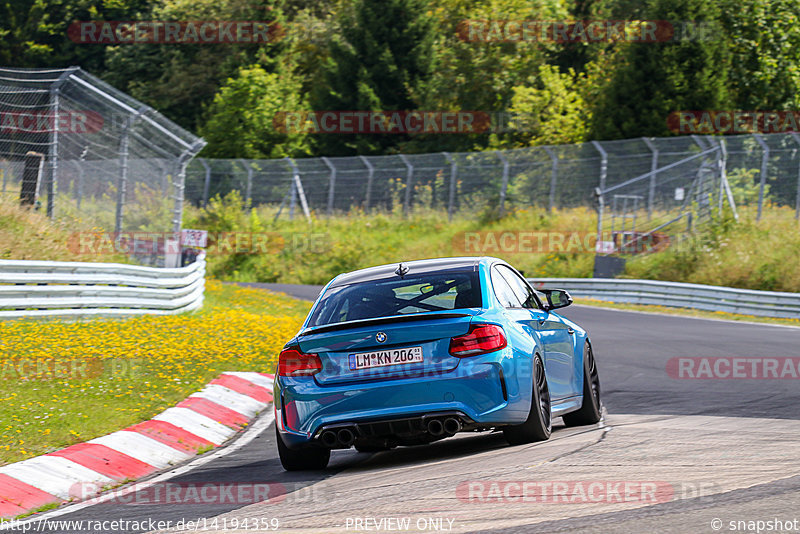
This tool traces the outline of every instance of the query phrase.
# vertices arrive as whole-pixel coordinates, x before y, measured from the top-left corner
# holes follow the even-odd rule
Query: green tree
[[[530,78],[528,85],[514,87],[510,110],[511,121],[509,125],[512,133],[506,137],[506,142],[498,145],[503,148],[511,148],[549,144],[564,144],[584,141],[588,128],[587,108],[579,90],[576,72],[560,73],[556,67],[549,65],[542,65],[538,71],[538,76]]]
[[[257,65],[241,69],[235,77],[229,79],[217,94],[208,110],[200,131],[209,144],[203,153],[206,157],[263,159],[308,155],[309,151],[307,136],[282,132],[278,121],[280,112],[309,110],[309,106],[301,96],[300,88],[301,84],[289,71],[267,72],[261,67]]]
[[[730,79],[735,108],[745,110],[772,110],[791,109],[796,110],[800,108],[800,11],[796,0],[774,0],[767,2],[760,0],[725,0],[722,4],[722,24],[729,36],[732,57]]]
[[[69,29],[72,22],[102,20],[130,20],[138,13],[149,10],[155,0],[112,1],[108,0],[0,0],[0,65],[13,67],[40,68],[66,67],[75,65],[97,74],[102,72],[104,67],[105,47],[101,45],[77,43],[70,39]]]
[[[728,93],[730,58],[724,37],[709,39],[678,40],[655,43],[626,43],[618,56],[619,62],[616,66],[610,80],[594,103],[592,137],[600,139],[611,139],[668,135],[667,118],[671,112],[682,110],[726,109],[730,104]],[[702,0],[652,0],[645,12],[648,20],[689,21],[713,24],[719,20],[716,4]]]
[[[134,43],[108,47],[106,80],[158,110],[187,129],[197,129],[203,111],[212,101],[219,88],[242,67],[251,64],[260,64],[270,71],[280,48],[280,40],[272,43],[165,44]],[[276,0],[257,0],[250,2],[239,0],[163,0],[151,13],[141,15],[151,20],[184,21],[259,21],[279,25],[284,22],[281,12],[275,5]]]
[[[416,95],[431,73],[432,28],[423,0],[357,0],[354,4],[340,14],[341,34],[333,39],[329,46],[329,56],[324,62],[311,99],[314,110],[372,110],[395,111],[417,109]],[[319,153],[326,155],[372,154],[389,151],[403,140],[401,135],[337,135],[318,136]]]

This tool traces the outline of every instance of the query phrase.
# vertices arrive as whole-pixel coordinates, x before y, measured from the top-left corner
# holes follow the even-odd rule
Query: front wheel
[[[552,429],[551,414],[551,401],[544,366],[539,356],[535,355],[533,362],[533,389],[531,406],[528,419],[520,425],[506,427],[503,431],[506,440],[512,445],[517,445],[546,440],[550,437]]]
[[[276,427],[276,438],[280,460],[284,469],[288,471],[317,470],[323,469],[327,466],[330,456],[330,449],[324,448],[310,448],[294,450],[287,447],[284,443]]]
[[[599,377],[591,345],[587,342],[584,347],[584,368],[583,391],[583,402],[580,410],[563,415],[562,418],[566,426],[578,426],[594,424],[600,421],[601,417],[600,386]]]

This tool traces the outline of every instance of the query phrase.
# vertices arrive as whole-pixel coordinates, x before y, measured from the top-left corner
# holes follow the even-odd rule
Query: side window
[[[519,301],[523,303],[523,307],[530,308],[539,308],[537,300],[528,284],[522,279],[514,271],[503,265],[498,265],[496,268],[507,281],[517,297]]]
[[[491,277],[494,290],[497,298],[501,305],[507,308],[517,308],[521,307],[521,303],[515,294],[513,290],[504,277],[500,273],[497,268],[493,268]]]

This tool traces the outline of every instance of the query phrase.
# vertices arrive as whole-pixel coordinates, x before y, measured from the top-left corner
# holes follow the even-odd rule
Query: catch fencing
[[[109,263],[100,263],[0,260],[0,319],[26,317],[59,316],[100,316],[111,317],[146,314],[175,314],[199,309],[203,304],[205,281],[205,255],[200,255],[196,262],[185,267],[168,269]]]
[[[676,210],[675,196],[681,205],[691,192],[693,203],[701,190],[691,191],[696,175],[713,172],[715,179],[701,185],[714,195],[711,200],[718,208],[720,199],[735,205],[771,206],[790,206],[800,215],[800,137],[794,134],[718,136],[692,136],[632,139],[482,152],[262,160],[196,158],[187,168],[186,199],[202,207],[214,196],[236,190],[253,205],[269,204],[283,207],[290,216],[305,203],[319,216],[355,210],[411,213],[418,208],[446,211],[451,218],[459,212],[472,215],[488,208],[501,215],[509,210],[537,206],[549,209],[598,205],[598,194],[608,193],[605,204],[611,209],[614,195],[638,196],[637,207],[644,219]],[[722,176],[729,182],[730,191],[719,192]]]
[[[186,131],[151,108],[77,67],[63,69],[0,69],[0,190],[4,197],[28,203],[52,216],[58,215],[116,232],[125,231],[175,232],[180,230],[184,195],[185,170],[188,163],[206,144],[203,140]]]
[[[557,288],[567,290],[573,297],[612,302],[684,308],[776,318],[800,318],[800,294],[794,293],[751,290],[705,285],[648,280],[586,278],[532,278],[528,281],[536,288]]]

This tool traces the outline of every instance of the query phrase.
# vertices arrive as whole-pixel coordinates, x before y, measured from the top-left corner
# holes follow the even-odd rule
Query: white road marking
[[[219,449],[211,453],[204,455],[185,465],[177,467],[144,482],[139,482],[131,484],[128,489],[124,489],[112,492],[81,503],[77,503],[34,516],[24,520],[12,522],[0,523],[0,530],[6,530],[13,527],[17,529],[23,525],[46,520],[65,515],[88,508],[92,506],[118,498],[134,491],[141,491],[155,484],[167,481],[175,477],[180,476],[215,460],[233,453],[250,443],[254,439],[269,427],[274,421],[274,410],[266,410],[239,438],[230,445]],[[2,473],[4,468],[0,468]]]

